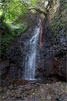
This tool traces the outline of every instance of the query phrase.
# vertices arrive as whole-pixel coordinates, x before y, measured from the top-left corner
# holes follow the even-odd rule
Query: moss
[[[60,34],[61,36],[61,34],[65,35],[67,30],[67,26],[66,28],[67,24],[67,7],[66,0],[60,0],[60,5],[59,12],[56,12],[56,14],[52,23],[52,26],[55,37],[58,35],[56,34]]]

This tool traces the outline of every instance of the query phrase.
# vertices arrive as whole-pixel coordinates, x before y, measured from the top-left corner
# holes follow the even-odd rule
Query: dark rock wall
[[[66,71],[67,70],[66,65],[67,60],[66,59],[67,46],[66,44],[67,40],[66,37],[67,37],[66,35],[67,31],[66,24],[67,20],[66,17],[67,13],[66,8],[67,4],[66,6],[66,0],[62,1],[64,0],[59,0],[61,1],[57,0],[58,1],[52,0],[55,1],[49,12],[49,14],[48,18],[45,18],[43,22],[43,40],[42,38],[43,42],[43,46],[40,51],[40,59],[41,57],[40,66],[38,68],[39,73],[43,72],[42,73],[40,76],[43,78],[44,77],[45,79],[46,75],[48,77],[50,75],[55,76],[60,79],[63,78],[65,81],[67,77],[66,74],[67,74]],[[54,10],[55,8],[55,12],[54,14]]]
[[[67,13],[66,6],[67,8],[66,1],[67,0],[52,0],[55,1],[53,5],[50,9],[48,18],[45,18],[43,21],[43,34],[42,38],[43,43],[43,47],[39,48],[41,47],[38,45],[39,51],[38,49],[39,54],[37,56],[38,61],[36,62],[38,63],[36,71],[36,78],[37,78],[41,77],[39,78],[43,79],[50,77],[56,76],[58,78],[59,76],[59,79],[63,78],[63,80],[66,80],[67,77],[66,76],[67,73],[66,72],[67,68],[66,70],[66,60],[67,62],[66,55],[67,50],[66,41],[67,43],[66,36],[67,31],[66,26],[67,26],[66,24],[67,20],[66,11]],[[3,62],[0,63],[0,71],[1,69],[0,73],[1,79],[3,79],[8,78],[12,80],[15,79],[22,79],[24,74],[24,69],[25,63],[24,63],[27,51],[28,51],[28,47],[25,45],[29,42],[28,41],[32,35],[32,31],[33,32],[35,27],[34,27],[36,23],[36,19],[34,25],[30,27],[28,31],[19,37],[13,44],[14,45],[11,45],[8,52],[7,51],[6,60],[3,64]],[[59,5],[57,10],[57,6],[55,7],[58,3],[58,1],[60,1],[60,7]],[[55,14],[54,11],[54,7],[55,9]],[[37,21],[38,23],[38,18]]]

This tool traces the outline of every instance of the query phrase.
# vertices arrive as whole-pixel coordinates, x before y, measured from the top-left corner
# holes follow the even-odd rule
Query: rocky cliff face
[[[36,25],[35,27],[35,24],[30,27],[27,32],[23,33],[19,38],[15,40],[15,42],[10,45],[9,50],[8,52],[7,50],[6,59],[7,60],[2,60],[0,63],[0,72],[1,80],[8,79],[14,80],[17,79],[23,79],[25,66],[25,60],[26,62],[25,58],[26,60],[26,55],[29,49],[29,47],[28,42],[33,35],[34,30],[36,26],[37,26],[37,22],[38,22],[37,20]]]
[[[66,9],[67,5],[66,4],[66,0],[62,1],[64,0],[53,0],[53,4],[49,11],[49,13],[48,18],[45,18],[43,24],[44,28],[43,35],[43,46],[40,52],[41,54],[41,62],[38,70],[39,70],[40,73],[42,77],[48,76],[47,77],[50,75],[52,77],[57,77],[57,78],[65,80],[67,78],[66,75],[66,54],[67,48],[66,41],[67,43],[66,36],[67,38],[66,33],[67,33],[66,24],[67,20],[66,15],[67,14],[66,11],[67,13]]]
[[[36,77],[39,77],[43,79],[50,77],[52,78],[55,77],[59,79],[60,80],[66,80],[67,76],[66,78],[66,53],[67,49],[66,42],[67,41],[66,38],[67,29],[66,28],[67,20],[66,16],[67,12],[66,7],[67,9],[66,0],[53,0],[53,3],[49,11],[48,16],[48,17],[43,20],[43,41],[42,39],[43,43],[43,47],[39,49],[40,55],[38,57],[38,64],[36,72]],[[1,79],[9,78],[10,79],[19,79],[23,78],[24,70],[24,63],[25,57],[28,47],[25,47],[25,44],[27,44],[27,42],[31,36],[32,35],[31,33],[33,32],[34,26],[31,27],[33,28],[31,28],[25,33],[14,42],[16,43],[13,43],[10,47],[9,51],[7,53],[6,61],[0,63],[1,69],[1,74],[0,72]],[[39,20],[34,20],[37,21]]]

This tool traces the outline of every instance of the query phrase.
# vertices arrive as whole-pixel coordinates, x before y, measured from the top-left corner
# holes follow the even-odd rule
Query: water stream
[[[36,66],[36,62],[37,56],[36,58],[37,53],[37,49],[38,41],[40,33],[40,23],[37,23],[39,24],[35,27],[32,38],[29,40],[29,50],[26,63],[25,64],[25,75],[24,76],[25,80],[35,80],[35,74]]]

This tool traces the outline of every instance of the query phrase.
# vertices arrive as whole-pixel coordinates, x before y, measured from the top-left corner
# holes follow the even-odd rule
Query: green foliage
[[[13,21],[15,21],[21,16],[23,22],[23,17],[24,19],[26,12],[27,14],[27,9],[31,6],[36,6],[36,5],[38,1],[39,0],[28,0],[30,1],[26,0],[25,1],[23,0],[3,0],[2,9],[3,7],[4,12],[5,16],[4,14],[6,20],[10,19],[8,20]]]
[[[39,0],[31,0],[31,6],[35,6],[36,7]]]
[[[11,29],[7,27],[9,26],[4,22],[4,16],[3,14],[0,18],[0,34],[3,35],[8,34],[6,33],[11,34]]]
[[[1,34],[0,42],[1,48],[0,52],[2,57],[5,55],[8,50],[9,45],[11,44],[13,40],[14,40],[24,32],[27,30],[27,26],[22,27],[19,25],[24,25],[24,18],[27,13],[28,10],[27,9],[32,6],[35,6],[33,7],[37,6],[37,4],[39,0],[2,0],[2,3],[0,5],[0,22],[1,20],[0,25],[0,36]],[[17,27],[18,24],[19,27]]]
[[[9,45],[11,44],[13,40],[14,40],[23,33],[26,29],[26,27],[18,27],[18,29],[14,28],[14,29],[10,27],[12,26],[9,26],[9,25],[5,23],[4,19],[5,19],[3,14],[0,18],[0,22],[1,20],[0,25],[0,44],[1,48],[0,46],[1,50],[0,48],[0,54],[2,57],[3,58],[8,50]]]
[[[14,21],[18,19],[19,16],[22,16],[22,19],[27,11],[27,7],[29,7],[20,0],[10,0],[9,4],[7,1],[8,5],[6,4],[7,5],[6,10],[4,10],[6,14],[5,15],[6,20],[10,19],[8,20],[13,21]],[[5,7],[5,6],[4,5],[4,7]]]

